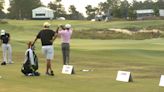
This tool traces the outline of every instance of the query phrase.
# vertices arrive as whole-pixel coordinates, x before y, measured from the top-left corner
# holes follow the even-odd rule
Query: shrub
[[[0,22],[0,24],[8,24],[8,21],[4,19],[1,19]]]
[[[100,30],[102,31],[95,30],[97,31],[93,30],[95,31],[89,30],[86,30],[82,31],[74,31],[73,35],[72,36],[73,38],[88,39],[126,39],[141,40],[146,39],[157,38],[163,36],[161,33],[145,32],[138,32],[131,34],[131,35],[120,32],[116,32],[111,30]]]

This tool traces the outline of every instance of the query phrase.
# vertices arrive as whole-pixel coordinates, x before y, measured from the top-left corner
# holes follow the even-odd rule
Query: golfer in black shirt
[[[50,25],[48,22],[46,22],[43,24],[44,28],[44,29],[39,32],[34,41],[33,44],[34,45],[37,39],[40,39],[42,44],[42,51],[46,58],[47,65],[46,70],[46,75],[48,75],[53,76],[54,75],[51,65],[52,59],[53,61],[54,53],[53,42],[55,39],[57,34],[55,34],[55,32],[53,30],[49,29]]]
[[[5,32],[5,30],[1,30],[1,35],[0,38],[2,43],[2,51],[3,51],[3,62],[1,63],[1,65],[6,65],[6,63],[12,64],[13,62],[12,62],[12,48],[9,42],[10,42],[10,34],[6,32]],[[7,56],[8,56],[8,59],[7,59]],[[7,54],[8,54],[8,55]]]

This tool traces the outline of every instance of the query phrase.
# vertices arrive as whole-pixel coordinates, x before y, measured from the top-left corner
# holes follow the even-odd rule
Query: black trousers
[[[68,65],[69,63],[69,58],[70,54],[69,56],[70,52],[70,47],[69,43],[62,43],[62,49],[63,59],[63,63],[64,65]]]

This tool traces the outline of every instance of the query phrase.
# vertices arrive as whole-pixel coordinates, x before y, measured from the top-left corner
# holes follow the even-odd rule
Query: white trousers
[[[5,63],[9,62],[7,63],[12,63],[12,49],[10,44],[2,44],[3,58],[3,62],[7,62]],[[7,58],[7,54],[8,56],[8,61]]]
[[[52,60],[54,56],[54,50],[52,45],[47,45],[49,46],[42,46],[42,52],[46,58],[47,59],[48,59]]]

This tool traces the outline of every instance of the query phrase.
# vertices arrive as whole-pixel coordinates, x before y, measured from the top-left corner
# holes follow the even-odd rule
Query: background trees
[[[102,3],[101,3],[98,5],[102,7],[101,12],[104,12],[108,18],[109,17],[112,15],[112,17],[120,18],[124,18],[127,19],[125,18],[135,19],[136,17],[136,15],[135,10],[148,9],[153,9],[155,11],[155,15],[157,16],[159,15],[158,12],[159,14],[159,9],[164,9],[164,0],[158,0],[155,2],[152,0],[145,0],[144,2],[135,0],[132,1],[134,2],[130,3],[126,0],[123,1],[119,0],[107,0],[106,2]]]
[[[74,5],[70,5],[68,12],[69,10],[69,14],[67,14],[65,10],[64,5],[61,4],[61,0],[54,0],[54,1],[49,3],[48,6],[49,8],[55,11],[55,15],[54,13],[55,17],[55,18],[64,17],[67,19],[72,19],[77,20],[84,19],[84,16],[78,11],[77,11],[75,6]]]
[[[54,1],[49,3],[48,6],[48,7],[56,12],[54,12],[55,18],[62,17],[66,17],[66,12],[64,7],[61,3],[61,0],[54,0]]]
[[[40,0],[10,0],[10,6],[12,6],[8,9],[9,13],[8,16],[9,14],[9,18],[16,19],[30,19],[32,15],[32,9],[36,8],[40,6],[41,6],[41,4]]]
[[[3,2],[4,4],[3,0],[0,0],[0,10],[4,9],[3,8]]]
[[[3,4],[4,4],[4,0],[0,0],[0,19],[7,17],[6,16],[6,15],[2,10],[4,9]]]
[[[164,0],[156,0],[155,2],[152,0],[146,0],[142,2],[142,1],[133,0],[133,1],[134,2],[130,3],[126,0],[106,0],[106,2],[100,2],[97,7],[93,7],[92,5],[88,5],[85,7],[86,11],[86,12],[87,17],[85,18],[89,20],[95,18],[96,15],[100,15],[101,14],[107,18],[111,18],[113,17],[117,18],[121,18],[128,19],[126,18],[135,19],[136,17],[136,15],[135,10],[144,9],[154,9],[156,17],[157,16],[159,15],[159,9],[164,9]],[[10,0],[10,5],[12,6],[8,9],[9,11],[8,18],[15,19],[31,19],[32,14],[32,9],[36,8],[40,6],[43,6],[40,1],[41,0]],[[78,11],[74,5],[70,5],[68,12],[66,12],[64,5],[60,2],[63,0],[54,0],[48,4],[48,7],[54,10],[55,12],[55,18],[64,17],[67,19],[74,19],[78,20],[80,19],[84,19],[84,18],[83,14]],[[2,11],[3,7],[3,0],[0,0],[0,18],[6,17],[4,12]]]
[[[88,17],[87,18],[88,20],[96,18],[95,17],[97,8],[95,7],[91,7],[93,6],[89,5],[85,7],[86,9],[86,13]]]
[[[70,19],[75,20],[79,20],[84,19],[84,18],[83,14],[76,10],[76,7],[74,5],[70,5],[69,10],[70,15],[69,13],[69,15]]]

